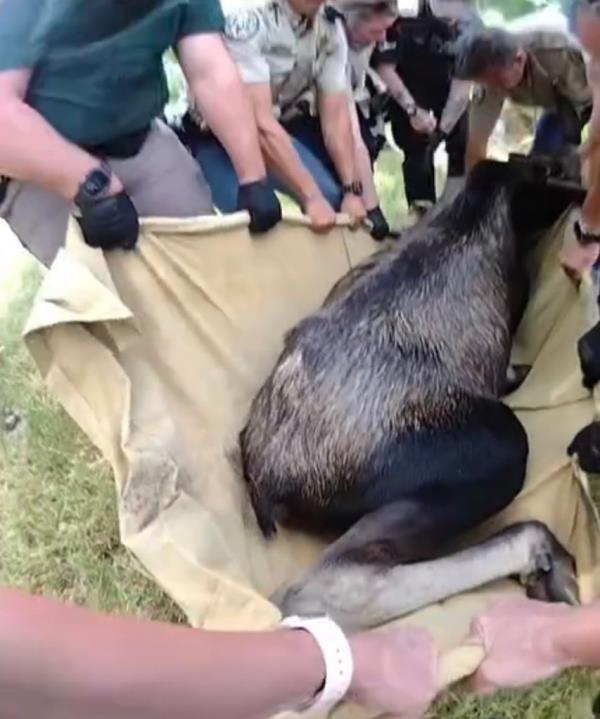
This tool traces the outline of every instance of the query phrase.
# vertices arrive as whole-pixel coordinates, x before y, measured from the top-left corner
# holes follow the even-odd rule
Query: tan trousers
[[[134,203],[140,216],[181,217],[191,217],[213,213],[210,190],[198,165],[171,130],[162,121],[156,120],[140,152],[134,157],[127,159],[107,159]],[[69,217],[74,208],[63,198],[33,184],[10,181],[5,199],[0,206],[0,216],[6,220],[23,245],[45,265],[49,267],[65,239]]]

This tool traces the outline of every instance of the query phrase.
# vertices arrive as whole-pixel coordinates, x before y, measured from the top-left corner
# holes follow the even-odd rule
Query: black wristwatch
[[[359,181],[354,181],[347,184],[342,185],[342,190],[344,194],[352,194],[362,198],[363,192],[363,184]]]
[[[574,230],[576,238],[578,242],[581,246],[588,246],[595,243],[600,243],[600,234],[595,234],[586,232],[582,229],[579,221],[577,220],[574,224]]]
[[[79,187],[77,194],[74,199],[76,206],[81,208],[94,203],[103,196],[109,188],[112,176],[112,171],[109,164],[103,161],[100,165],[89,172]]]

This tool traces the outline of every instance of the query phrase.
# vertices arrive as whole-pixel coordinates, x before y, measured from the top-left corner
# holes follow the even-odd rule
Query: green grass
[[[21,287],[0,314],[0,525],[3,531],[0,546],[0,583],[72,601],[97,609],[118,611],[165,620],[182,620],[182,615],[157,587],[138,570],[133,560],[119,544],[114,486],[109,468],[83,434],[47,392],[21,340],[21,331],[41,276],[38,268],[29,263],[21,278]],[[22,419],[14,431],[6,431],[12,420],[10,413],[15,413]]]
[[[107,464],[46,390],[22,342],[20,334],[42,275],[39,269],[27,260],[13,274],[0,275],[0,528],[0,583],[71,601],[95,609],[125,613],[168,621],[184,621],[181,611],[140,570],[133,558],[120,546],[113,481]],[[452,692],[433,708],[430,719],[592,719],[591,702],[600,689],[600,677],[592,672],[572,671],[528,691],[511,693],[480,699]],[[401,181],[389,180],[397,174],[396,157],[386,154],[378,182],[385,207],[392,221],[401,220]],[[15,430],[7,431],[13,412],[22,419]]]

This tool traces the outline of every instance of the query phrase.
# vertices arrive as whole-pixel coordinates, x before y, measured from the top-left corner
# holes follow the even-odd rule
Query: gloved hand
[[[131,250],[136,246],[139,232],[139,220],[137,210],[128,194],[123,190],[117,194],[100,198],[96,200],[88,202],[80,208],[81,215],[78,219],[85,241],[89,246],[106,250],[120,249]]]
[[[377,206],[367,211],[366,218],[370,224],[370,233],[374,240],[381,241],[390,235],[390,227],[380,207]]]
[[[251,233],[265,233],[274,227],[282,219],[282,212],[280,203],[271,187],[265,180],[261,180],[240,185],[238,195],[237,209],[249,211],[250,217],[250,224],[249,228]]]

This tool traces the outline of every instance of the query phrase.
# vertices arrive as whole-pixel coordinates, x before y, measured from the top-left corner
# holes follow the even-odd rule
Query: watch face
[[[100,167],[91,171],[86,178],[83,184],[83,193],[90,198],[96,198],[106,189],[110,182],[110,172],[102,167]]]
[[[85,189],[88,194],[95,196],[99,194],[107,185],[109,181],[109,178],[104,171],[99,169],[100,170],[94,170],[87,178],[85,182]]]

